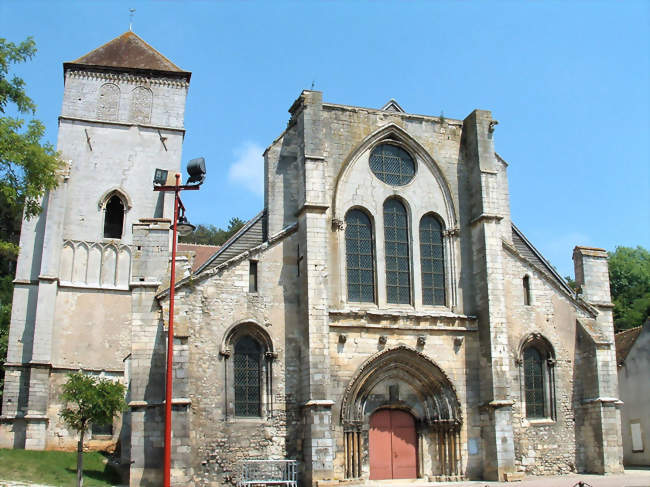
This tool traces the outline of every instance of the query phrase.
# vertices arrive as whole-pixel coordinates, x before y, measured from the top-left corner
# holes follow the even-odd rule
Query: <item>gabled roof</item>
[[[263,243],[263,224],[264,210],[263,210],[250,220],[237,232],[221,246],[222,247],[194,272],[196,275],[204,270],[213,268],[239,254]]]
[[[640,326],[619,332],[615,336],[616,354],[617,364],[620,364],[625,361],[631,349],[642,330],[644,326]]]
[[[178,252],[185,252],[190,251],[195,253],[195,255],[192,266],[192,272],[195,272],[200,267],[213,255],[222,247],[220,246],[199,244],[187,243],[180,243],[179,241],[177,248]]]
[[[395,99],[391,98],[380,110],[389,111],[402,113],[406,113],[405,111],[398,103]]]
[[[143,71],[154,71],[177,74],[189,78],[191,73],[182,70],[132,31],[128,31],[72,62],[64,63],[64,68],[76,66],[97,67]]]

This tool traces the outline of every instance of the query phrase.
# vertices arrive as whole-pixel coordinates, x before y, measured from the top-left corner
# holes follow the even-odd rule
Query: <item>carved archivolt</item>
[[[395,406],[410,410],[420,422],[433,426],[458,428],[462,423],[462,413],[455,389],[448,377],[431,359],[411,348],[404,345],[382,351],[367,360],[359,369],[346,388],[341,409],[341,422],[348,427],[359,426],[365,423],[372,412],[367,406],[369,396],[378,384],[387,381],[398,380],[409,384],[417,397],[417,404],[411,404],[407,401],[399,401]]]
[[[273,342],[267,331],[255,320],[248,319],[235,323],[228,328],[223,337],[220,350],[221,354],[227,357],[231,355],[235,343],[242,337],[246,335],[250,336],[257,340],[263,348],[266,356],[271,359],[276,357],[276,352],[274,351]]]

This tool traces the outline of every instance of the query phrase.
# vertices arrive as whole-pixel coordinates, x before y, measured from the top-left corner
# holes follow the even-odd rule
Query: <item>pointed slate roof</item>
[[[164,72],[165,73],[174,74],[189,78],[191,73],[182,70],[132,31],[128,31],[72,62],[64,63],[64,68],[79,66],[103,68],[110,68],[120,70]]]

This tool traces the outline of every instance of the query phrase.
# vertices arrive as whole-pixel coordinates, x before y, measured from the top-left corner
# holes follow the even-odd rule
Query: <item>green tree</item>
[[[84,436],[90,424],[104,425],[111,424],[115,416],[126,408],[125,395],[126,389],[123,384],[107,379],[103,379],[77,372],[68,375],[68,379],[62,388],[61,398],[64,407],[59,414],[69,428],[74,429],[79,435],[77,454],[77,487],[83,487],[83,446]]]
[[[611,294],[614,305],[614,320],[616,331],[627,329],[642,325],[650,315],[650,251],[640,246],[635,248],[625,247],[617,247],[614,252],[609,252],[609,270]]]
[[[193,233],[184,237],[180,237],[179,241],[185,243],[190,243],[208,245],[222,245],[243,226],[244,226],[245,222],[239,218],[235,217],[230,219],[227,229],[218,228],[213,225],[207,225],[199,224]]]
[[[22,215],[30,219],[41,211],[40,201],[45,192],[57,186],[57,171],[61,165],[57,154],[51,144],[41,142],[45,129],[42,123],[34,118],[27,122],[21,117],[34,115],[36,106],[25,90],[25,83],[21,78],[10,74],[10,67],[15,64],[25,62],[35,56],[36,48],[33,39],[29,38],[17,45],[0,37],[0,399],[4,374],[3,366],[6,359],[6,347],[13,290],[12,282],[18,253],[18,243]],[[10,117],[7,110],[15,115]]]

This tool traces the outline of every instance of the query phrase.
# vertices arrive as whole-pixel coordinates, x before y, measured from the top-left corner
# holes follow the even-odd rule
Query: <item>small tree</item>
[[[68,375],[68,379],[63,386],[60,398],[65,405],[60,414],[66,425],[79,433],[79,438],[77,452],[77,487],[83,487],[83,446],[84,436],[90,424],[106,425],[112,423],[114,417],[126,408],[125,397],[126,387],[120,383],[76,372]]]

